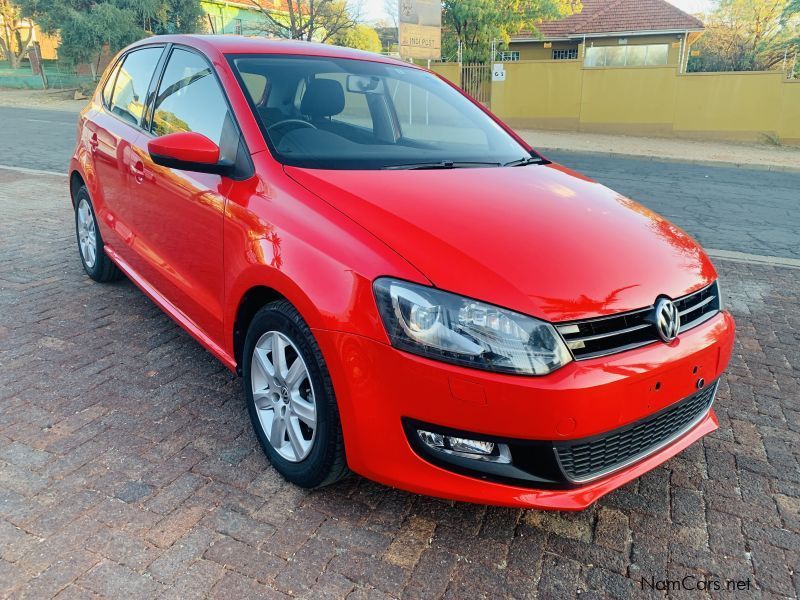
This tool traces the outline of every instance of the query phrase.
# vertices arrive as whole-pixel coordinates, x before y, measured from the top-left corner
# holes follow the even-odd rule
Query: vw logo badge
[[[678,335],[680,327],[680,317],[678,309],[672,301],[668,298],[662,297],[656,302],[654,314],[656,328],[661,339],[666,343],[673,341]]]

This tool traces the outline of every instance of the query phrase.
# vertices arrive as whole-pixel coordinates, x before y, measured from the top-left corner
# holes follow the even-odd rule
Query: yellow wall
[[[668,134],[672,127],[676,84],[675,67],[629,67],[625,68],[597,68],[583,69],[583,83],[580,113],[581,130],[602,132],[615,131],[630,133]]]
[[[514,127],[711,139],[722,139],[763,142],[769,138],[778,138],[782,143],[800,145],[800,81],[787,81],[781,72],[740,72],[679,74],[677,67],[584,68],[580,60],[505,62],[506,81],[492,83],[491,107],[494,113]],[[442,64],[434,68],[448,78],[457,76],[459,66]]]
[[[460,69],[458,63],[431,63],[431,70],[446,78],[457,85],[460,85]]]
[[[532,126],[549,129],[577,129],[579,124],[578,119],[580,112],[582,77],[581,61],[571,60],[548,61],[516,62],[505,63],[506,82],[494,83],[492,87],[492,105],[502,107],[502,112],[496,113],[523,126]],[[510,82],[526,80],[536,83],[531,85],[506,85]],[[556,63],[558,68],[552,68]]]

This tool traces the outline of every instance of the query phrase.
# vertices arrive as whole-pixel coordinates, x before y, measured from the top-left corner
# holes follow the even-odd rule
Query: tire
[[[288,301],[280,300],[266,305],[256,313],[249,326],[243,350],[243,379],[249,415],[256,434],[272,466],[287,480],[303,488],[319,488],[335,483],[349,474],[337,404],[331,380],[322,353],[308,326],[294,307]],[[279,357],[277,370],[273,360],[277,352]]]
[[[75,216],[76,234],[81,262],[86,273],[94,280],[98,282],[110,282],[120,279],[122,275],[117,266],[109,259],[104,250],[104,244],[100,234],[93,206],[86,186],[81,186],[75,196]]]

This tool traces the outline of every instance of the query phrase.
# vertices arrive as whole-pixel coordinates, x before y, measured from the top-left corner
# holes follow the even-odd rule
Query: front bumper
[[[657,466],[718,427],[713,410],[671,443],[619,470],[593,481],[562,486],[533,487],[467,475],[433,463],[410,446],[403,423],[409,420],[487,436],[553,442],[591,438],[646,418],[697,392],[697,379],[714,382],[726,368],[733,346],[735,326],[730,314],[724,312],[684,334],[668,345],[658,343],[603,358],[574,362],[545,377],[528,377],[480,372],[411,355],[370,339],[341,332],[314,330],[330,370],[338,400],[349,466],[358,473],[382,483],[418,493],[465,501],[542,509],[581,510],[604,495]]]

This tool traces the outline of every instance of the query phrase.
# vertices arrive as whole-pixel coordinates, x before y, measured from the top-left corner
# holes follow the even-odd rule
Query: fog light
[[[447,439],[452,450],[458,452],[471,453],[483,455],[490,455],[494,452],[495,445],[493,442],[489,442],[456,437],[448,437]]]
[[[416,431],[420,440],[427,446],[436,451],[466,458],[503,463],[511,463],[510,448],[505,444],[444,435],[438,433],[420,429]]]
[[[433,448],[445,448],[444,436],[440,434],[423,430],[418,430],[418,434],[421,440],[427,445]]]

